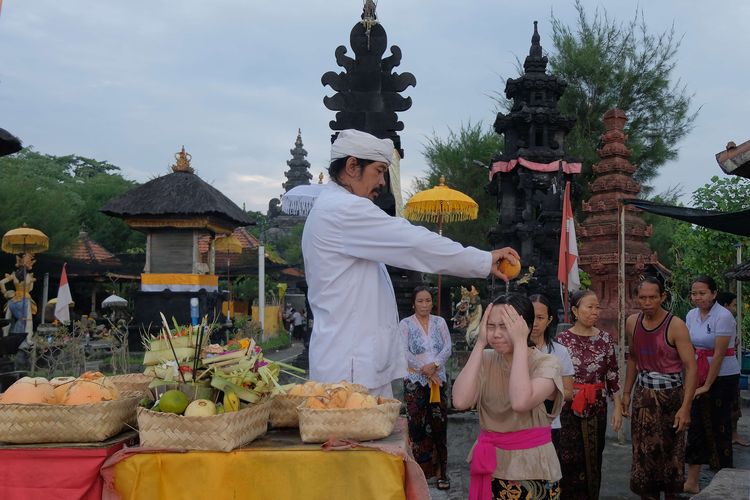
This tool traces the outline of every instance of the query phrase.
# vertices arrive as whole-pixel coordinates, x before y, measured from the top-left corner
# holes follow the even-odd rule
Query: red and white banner
[[[570,196],[570,181],[566,181],[563,200],[562,222],[560,242],[558,273],[558,278],[562,286],[568,291],[577,291],[580,287],[580,283],[578,263],[578,252],[572,206]]]
[[[68,281],[66,270],[66,263],[63,267],[59,285],[54,315],[61,323],[65,324],[70,322],[69,306],[73,302]]]

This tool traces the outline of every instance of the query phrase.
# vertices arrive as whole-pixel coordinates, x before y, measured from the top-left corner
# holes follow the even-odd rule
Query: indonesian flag
[[[570,197],[570,181],[567,181],[565,186],[563,202],[562,222],[560,242],[558,273],[558,279],[562,286],[566,286],[568,291],[577,291],[580,287],[579,270],[577,261],[578,257],[578,253],[573,213]]]
[[[64,324],[70,322],[69,305],[73,302],[69,287],[66,269],[66,262],[63,267],[59,285],[54,315],[60,322]]]

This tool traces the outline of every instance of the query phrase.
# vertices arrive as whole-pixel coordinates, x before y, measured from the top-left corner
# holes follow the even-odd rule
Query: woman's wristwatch
[[[433,364],[435,365],[436,369],[439,369],[440,368],[440,364],[436,361],[434,361]]]

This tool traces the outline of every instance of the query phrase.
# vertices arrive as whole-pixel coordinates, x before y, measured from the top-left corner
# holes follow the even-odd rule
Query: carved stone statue
[[[34,257],[30,252],[16,256],[16,269],[10,274],[6,274],[0,282],[0,291],[8,301],[5,307],[5,317],[10,320],[11,324],[4,328],[3,335],[25,333],[30,341],[33,330],[33,316],[37,311],[37,307],[30,294],[36,280],[31,270],[35,261]],[[12,289],[7,288],[10,284],[14,285]]]
[[[470,349],[473,346],[479,333],[483,309],[480,300],[479,293],[473,285],[469,291],[465,287],[461,287],[461,299],[456,305],[456,312],[452,319],[454,328],[458,330],[465,330],[465,339]]]

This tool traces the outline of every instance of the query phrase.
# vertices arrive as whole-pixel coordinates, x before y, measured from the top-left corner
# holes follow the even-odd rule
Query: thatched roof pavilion
[[[217,234],[231,234],[236,227],[254,224],[246,213],[219,191],[198,177],[190,165],[191,156],[183,149],[175,155],[177,161],[172,167],[173,172],[134,188],[111,200],[101,209],[103,213],[123,219],[130,227],[147,233],[146,262],[142,279],[142,290],[149,291],[171,290],[176,291],[196,291],[202,288],[212,291],[217,289],[218,281],[215,275],[215,264],[213,242]],[[202,238],[211,242],[208,263],[201,262],[199,243]]]
[[[175,155],[177,161],[172,167],[172,173],[156,178],[109,201],[101,210],[105,214],[123,219],[130,227],[145,232],[147,236],[145,264],[141,276],[141,288],[135,299],[136,325],[160,324],[159,312],[163,312],[167,317],[173,316],[180,322],[189,321],[189,300],[196,296],[200,302],[200,315],[208,314],[212,320],[219,305],[218,277],[215,273],[215,256],[214,241],[218,234],[230,234],[238,227],[254,224],[246,213],[219,191],[198,177],[190,165],[191,156],[183,149]],[[208,248],[207,263],[201,258],[200,241]]]
[[[246,213],[222,193],[196,175],[190,164],[191,155],[187,154],[184,148],[176,156],[177,162],[172,167],[173,173],[159,177],[132,189],[108,202],[101,210],[105,214],[124,219],[127,224],[136,229],[172,227],[187,228],[206,228],[217,234],[230,234],[236,227],[254,224]]]

